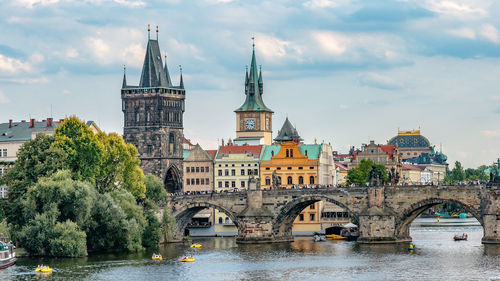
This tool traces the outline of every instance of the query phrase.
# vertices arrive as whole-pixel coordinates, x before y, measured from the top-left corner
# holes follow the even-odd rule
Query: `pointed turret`
[[[164,59],[165,57],[164,67],[164,71],[166,79],[167,85],[170,87],[172,87],[172,84],[168,69],[167,64],[167,57],[165,54]]]
[[[248,70],[248,64],[246,67],[245,82],[245,89],[244,94],[246,95],[248,92],[248,85],[249,81]]]
[[[259,75],[258,82],[260,94],[263,95],[263,86],[262,73],[262,69],[260,64],[259,69]]]
[[[276,142],[281,142],[292,141],[298,143],[302,140],[296,129],[291,123],[288,118],[287,116],[286,119],[282,127],[278,132],[278,136],[274,139]]]
[[[159,87],[157,86],[168,87],[167,79],[164,72],[158,41],[150,39],[149,38],[143,66],[139,87]]]
[[[235,110],[235,112],[248,111],[257,111],[272,112],[264,103],[261,96],[262,94],[262,85],[259,84],[259,78],[256,60],[255,51],[255,44],[253,44],[252,58],[250,67],[250,71],[247,79],[247,75],[245,78],[245,89],[246,99],[243,105],[239,108]]]
[[[123,76],[122,89],[125,88],[127,88],[126,75],[126,68],[124,64],[124,72]]]
[[[183,77],[182,72],[182,67],[180,66],[179,65],[180,69],[180,82],[179,87],[182,89],[184,89]]]

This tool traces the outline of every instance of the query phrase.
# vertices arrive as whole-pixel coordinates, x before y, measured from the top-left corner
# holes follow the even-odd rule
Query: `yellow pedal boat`
[[[183,262],[194,262],[195,260],[195,258],[188,256],[186,256],[182,258],[178,261]]]
[[[35,270],[35,272],[42,273],[48,273],[52,272],[52,268],[48,267],[37,267]]]
[[[333,234],[329,234],[331,235],[326,235],[326,238],[336,240],[344,240],[347,238],[339,235]]]
[[[152,260],[162,260],[162,256],[160,255],[158,256],[152,256]]]
[[[192,248],[200,248],[203,246],[201,244],[197,243],[198,244],[193,244],[189,247]]]

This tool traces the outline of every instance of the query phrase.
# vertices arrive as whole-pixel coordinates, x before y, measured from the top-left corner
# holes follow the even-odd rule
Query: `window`
[[[220,217],[218,219],[219,224],[222,224],[223,223],[223,219],[224,218]]]
[[[140,120],[140,115],[137,111],[136,116],[136,122],[139,122]]]
[[[310,214],[310,221],[314,221],[315,219],[315,214]]]
[[[222,171],[220,168],[218,171],[218,176],[222,176]]]
[[[147,148],[147,153],[148,155],[152,155],[153,154],[152,149],[152,145],[148,145]]]
[[[299,167],[298,169],[301,170],[303,170],[303,167]]]
[[[205,172],[204,169],[204,167],[200,167],[200,172]]]
[[[232,169],[231,172],[231,176],[235,176],[236,174],[236,173],[235,169]]]
[[[200,180],[200,184],[203,185],[205,184],[204,179],[205,178],[201,178]]]
[[[286,157],[289,157],[289,151],[290,150],[286,149]]]
[[[265,182],[266,185],[270,185],[271,184],[271,180],[270,177],[266,177]]]
[[[195,185],[195,179],[191,179],[191,185]]]
[[[304,214],[299,214],[299,221],[304,221]]]
[[[236,187],[236,182],[234,181],[231,182],[231,187],[234,188]]]
[[[266,167],[265,170],[270,170],[270,168],[268,167]]]
[[[235,167],[235,164],[232,164],[232,167]]]
[[[301,176],[299,176],[298,183],[302,185],[303,183],[304,185],[303,177]]]
[[[288,184],[293,184],[292,181],[292,177],[290,176],[288,176],[287,181]]]
[[[244,176],[245,174],[245,170],[243,169],[241,169],[241,175]]]
[[[191,167],[191,172],[194,172],[195,170],[195,168],[193,167]]]
[[[314,167],[312,166],[311,165],[310,170],[314,170]]]
[[[292,167],[287,167],[288,170],[292,170]]]
[[[225,181],[225,187],[228,188],[229,186],[229,181]]]
[[[209,179],[210,178],[206,178],[205,180],[205,184],[208,185],[210,184]]]
[[[186,167],[186,173],[189,173],[190,172],[190,168],[188,167]]]
[[[218,187],[221,188],[223,187],[222,181],[219,181],[218,183]]]
[[[229,170],[227,169],[225,169],[225,176],[229,176]]]
[[[199,167],[196,167],[195,170],[197,173],[201,171],[200,170]]]
[[[258,175],[259,174],[258,169],[254,169],[253,174],[254,175]]]
[[[187,179],[186,184],[189,185],[190,185],[190,179]]]
[[[150,112],[147,112],[146,117],[146,121],[149,122],[151,121],[151,117]]]
[[[0,156],[4,157],[7,157],[7,149],[3,149],[2,151],[2,155]]]
[[[240,184],[241,188],[245,188],[245,181],[241,181]]]
[[[315,183],[314,176],[310,176],[310,180],[309,178],[310,184],[314,184]]]
[[[277,167],[277,170],[281,170],[281,167]]]
[[[290,152],[290,157],[294,158],[293,157],[293,149],[291,149]]]
[[[310,205],[309,208],[309,209],[314,210],[315,208],[315,204],[314,203]]]
[[[305,150],[305,156],[308,156],[308,152],[309,151]]]
[[[227,216],[225,219],[225,224],[229,224],[230,222],[229,218]]]
[[[198,177],[196,180],[196,185],[199,185],[200,184],[200,180]]]
[[[273,158],[274,156],[274,151],[271,151],[271,154]]]
[[[248,169],[248,175],[252,175],[252,169]]]
[[[258,164],[254,164],[254,166],[258,166]]]
[[[169,152],[174,153],[176,152],[175,145],[175,136],[174,132],[170,132],[169,137]]]
[[[208,172],[210,171],[208,166],[206,167],[205,168],[205,172],[209,173]]]

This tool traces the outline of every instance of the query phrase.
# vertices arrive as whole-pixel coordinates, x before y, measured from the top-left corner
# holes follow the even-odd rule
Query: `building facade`
[[[431,143],[426,137],[422,136],[420,130],[410,130],[404,131],[398,129],[398,135],[390,139],[387,144],[392,145],[398,147],[399,152],[401,155],[402,160],[419,156],[423,153],[431,153],[432,149]]]
[[[163,63],[159,46],[158,40],[148,39],[147,47],[139,85],[135,86],[127,85],[125,73],[121,90],[122,110],[124,114],[124,140],[128,143],[135,145],[138,151],[138,157],[141,161],[141,167],[145,173],[151,173],[162,179],[168,192],[182,191],[183,167],[183,114],[185,110],[185,90],[181,72],[180,83],[177,87],[172,84],[165,59],[165,63]]]
[[[399,156],[399,152],[397,147],[393,145],[384,145],[376,144],[373,140],[368,144],[364,144],[361,149],[361,151],[355,151],[353,154],[352,162],[349,167],[356,167],[360,164],[363,159],[369,159],[378,164],[384,165],[390,171],[393,167],[397,173],[401,173],[401,162]]]

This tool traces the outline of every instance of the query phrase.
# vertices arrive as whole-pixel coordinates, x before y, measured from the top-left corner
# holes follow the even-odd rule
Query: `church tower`
[[[181,68],[180,82],[179,86],[172,85],[166,62],[163,64],[158,41],[158,28],[156,40],[150,39],[148,26],[148,42],[140,81],[138,86],[132,86],[127,84],[125,72],[121,91],[122,109],[124,116],[124,141],[135,145],[138,151],[138,157],[141,161],[140,165],[145,174],[150,173],[162,179],[168,193],[182,190],[183,168],[183,115],[185,108],[185,92]]]
[[[255,44],[253,44],[252,60],[251,61],[250,72],[247,71],[245,77],[245,101],[242,106],[235,110],[236,116],[236,138],[233,142],[237,145],[249,144],[250,145],[271,145],[272,141],[272,117],[273,111],[265,105],[262,98],[263,92],[263,86],[262,71],[257,69],[257,66],[255,54]]]

